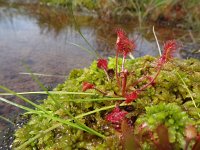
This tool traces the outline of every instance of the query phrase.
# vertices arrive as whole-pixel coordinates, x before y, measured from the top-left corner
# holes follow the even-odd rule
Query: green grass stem
[[[100,98],[96,99],[70,99],[65,101],[71,101],[79,103],[80,102],[90,102],[103,101],[109,101],[113,100],[116,101],[125,100],[125,98]]]
[[[71,126],[75,128],[77,128],[83,130],[92,134],[94,134],[102,138],[105,138],[105,136],[90,128],[85,125],[77,120],[73,116],[69,111],[64,108],[64,106],[59,103],[49,92],[39,80],[36,76],[34,76],[28,66],[25,65],[25,66],[28,71],[29,72],[30,72],[32,77],[39,85],[48,95],[54,102],[58,107],[63,109],[68,115],[68,116],[72,118],[72,120],[76,121],[76,123],[72,123],[69,121],[68,120],[66,121],[62,119],[55,117],[54,117],[50,115],[43,114],[43,116],[47,116],[45,117],[50,118],[55,121],[59,121],[60,122]]]
[[[88,41],[82,33],[78,24],[74,15],[73,9],[72,6],[72,2],[73,4],[72,0],[70,1],[71,3],[71,5],[68,5],[68,9],[70,10],[73,20],[73,21],[75,25],[75,27],[78,32],[83,39],[88,45],[91,49],[91,51],[92,49],[94,53],[96,58],[100,58],[99,54],[98,53]]]
[[[88,49],[78,44],[72,42],[66,41],[68,43],[74,46],[78,47],[83,50],[96,57],[96,53],[95,52]]]
[[[97,109],[94,110],[86,113],[81,114],[75,117],[76,119],[81,118],[85,116],[90,115],[94,113],[99,112],[105,110],[112,109],[110,108],[114,108],[117,106],[115,105],[110,105],[112,106],[107,106]],[[118,106],[125,106],[128,104],[122,103]]]
[[[36,73],[32,73],[33,75],[38,76],[52,77],[59,77],[66,78],[68,76],[60,75],[54,75],[46,74]],[[31,75],[31,73],[24,72],[20,72],[19,74],[26,75]]]
[[[86,126],[79,123],[79,124],[74,123],[70,122],[75,119],[68,119],[67,120],[56,117],[55,117],[51,114],[46,114],[40,111],[34,110],[29,108],[22,105],[20,105],[16,103],[10,101],[1,97],[0,96],[0,101],[2,101],[9,104],[17,107],[30,112],[38,115],[42,115],[42,116],[53,120],[54,121],[60,122],[60,123],[68,125],[81,130],[88,132],[92,134],[94,134],[102,138],[105,138],[105,136],[90,128]],[[76,119],[78,118],[74,118]]]
[[[56,105],[61,107],[60,103],[55,99],[51,93],[50,94],[47,88],[45,88],[45,87],[39,80],[32,72],[30,68],[25,64],[24,65],[25,67],[28,72],[30,72],[31,76],[36,83],[42,88],[42,90],[46,92],[49,97],[53,100]]]
[[[162,54],[160,46],[155,32],[154,27],[153,25],[153,32],[156,42],[158,49],[160,57],[161,55],[162,57]]]
[[[0,88],[18,97],[24,101],[39,109],[40,110],[45,111],[43,112],[47,112],[44,108],[39,105],[36,104],[31,101],[23,96],[18,94],[15,92],[5,87],[0,85]]]
[[[192,100],[193,104],[195,108],[198,108],[193,97],[191,92],[187,85],[179,73],[176,71],[176,72],[178,76],[182,82],[185,88],[190,96],[190,97]],[[199,118],[200,116],[200,114],[198,113]]]
[[[51,94],[60,95],[72,95],[70,94],[75,95],[95,95],[95,93],[80,92],[72,92],[58,91],[47,91]],[[47,92],[43,91],[37,91],[33,92],[21,92],[15,94],[19,95],[24,95],[39,94],[43,94],[47,95]],[[0,93],[1,96],[5,96],[16,95],[12,93]]]
[[[52,115],[48,115],[44,114],[42,115],[44,116],[51,119],[55,121],[61,122],[61,123],[69,125],[75,128],[77,128],[83,130],[92,134],[94,134],[102,138],[105,138],[105,136],[94,130],[88,127],[74,118],[72,114],[67,110],[65,109],[63,105],[62,105],[57,101],[58,100],[54,98],[44,86],[35,75],[33,75],[29,67],[25,65],[25,66],[29,73],[30,71],[31,76],[39,85],[48,95],[54,102],[58,107],[63,109],[68,115],[68,116],[72,118],[71,120],[64,120],[60,118],[54,117]],[[72,120],[76,121],[76,123],[69,122]]]
[[[7,122],[11,123],[13,125],[15,124],[9,119],[0,115],[0,119],[5,120]]]
[[[20,150],[20,149],[24,148],[35,140],[39,138],[52,130],[53,130],[58,127],[62,125],[62,123],[58,123],[49,128],[44,131],[42,131],[38,134],[32,138],[31,138],[27,141],[21,145],[17,148],[16,149],[16,150]],[[74,118],[78,119],[91,114],[105,110],[107,110],[115,107],[117,105],[112,105],[110,106],[102,107],[102,108],[94,110],[95,111],[92,111],[79,115],[75,117]],[[123,103],[121,104],[119,105],[121,106],[125,106],[128,104]],[[70,119],[66,120],[64,121],[73,121]]]
[[[1,101],[14,106],[20,108],[29,112],[31,112],[35,114],[36,113],[37,115],[39,111],[35,110],[32,109],[24,106],[10,101],[4,98],[0,97],[0,101]],[[40,114],[41,114],[41,113],[40,112]]]

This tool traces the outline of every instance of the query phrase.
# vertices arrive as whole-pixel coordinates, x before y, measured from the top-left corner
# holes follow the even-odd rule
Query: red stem
[[[186,143],[184,149],[184,150],[188,150],[188,146],[189,146],[191,139],[186,139]]]
[[[141,88],[140,87],[139,91],[143,91],[145,89],[149,86],[152,85],[152,84],[155,80],[159,74],[161,70],[161,66],[162,67],[161,65],[158,69],[159,69],[157,73],[153,79],[148,83]]]
[[[95,86],[94,88],[95,90],[103,94],[103,95],[107,95],[108,94],[102,91],[103,90],[97,89]]]
[[[124,67],[126,55],[123,55],[122,68],[122,72],[124,72]]]
[[[127,75],[124,71],[123,73],[122,82],[122,96],[125,96],[126,86],[127,79]]]
[[[124,53],[123,57],[122,66],[122,72],[121,70],[122,74],[122,96],[126,95],[125,94],[126,87],[127,77],[127,72],[125,72],[124,67],[126,55]]]
[[[138,79],[138,80],[134,82],[132,86],[134,87],[135,86],[139,83],[145,78],[147,77],[145,76],[142,77]]]

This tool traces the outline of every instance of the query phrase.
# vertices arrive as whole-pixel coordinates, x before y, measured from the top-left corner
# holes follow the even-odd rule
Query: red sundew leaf
[[[159,149],[166,150],[172,150],[172,148],[170,144],[169,139],[168,129],[163,125],[159,125],[156,129],[156,130],[159,140],[157,144],[157,148]]]
[[[197,137],[197,132],[196,128],[192,125],[188,125],[187,127],[186,125],[185,132],[185,137],[190,140],[191,140]]]
[[[121,127],[121,136],[122,134],[121,138],[122,144],[124,148],[124,149],[129,150],[141,150],[140,142],[138,136],[137,138],[135,134],[134,136],[133,127],[134,126],[130,126],[127,120],[122,120]]]
[[[137,99],[138,97],[138,92],[134,91],[133,92],[127,95],[126,95],[125,99],[126,98],[125,102],[128,103],[129,103]]]
[[[192,150],[199,150],[200,148],[200,135],[198,135],[196,139],[196,142],[193,147]]]
[[[116,30],[117,36],[116,46],[118,53],[123,54],[125,56],[129,53],[133,51],[136,47],[135,43],[133,41],[129,40],[125,33],[122,29],[118,29]]]
[[[89,89],[94,89],[95,85],[88,82],[83,82],[82,85],[82,91],[84,92]]]
[[[97,63],[97,67],[101,69],[107,70],[108,68],[108,61],[105,59],[98,59]]]
[[[162,59],[162,63],[164,63],[169,60],[173,57],[173,53],[177,50],[178,46],[178,44],[176,40],[169,40],[165,42],[164,47],[163,53],[161,59]]]
[[[126,34],[124,30],[120,28],[118,28],[117,27],[116,32],[119,38],[127,37],[126,36]]]
[[[114,109],[113,110],[111,113],[106,116],[106,120],[112,123],[116,123],[114,124],[118,123],[116,124],[121,124],[122,120],[124,120],[126,114],[128,114],[128,112],[120,109],[121,108],[117,107]]]

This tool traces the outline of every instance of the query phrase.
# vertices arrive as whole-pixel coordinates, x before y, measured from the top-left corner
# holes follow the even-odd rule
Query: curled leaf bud
[[[101,69],[107,70],[108,68],[108,61],[105,59],[98,59],[97,63],[97,67]]]
[[[127,95],[126,94],[126,98],[125,102],[128,103],[129,103],[137,99],[138,97],[138,92],[137,91],[133,91],[133,92]]]
[[[177,50],[178,46],[178,44],[176,40],[169,40],[165,42],[164,47],[163,53],[161,57],[161,62],[164,63],[171,59],[173,57],[173,53]]]
[[[121,123],[121,122],[125,117],[126,114],[128,114],[128,112],[120,109],[119,107],[116,107],[111,113],[106,116],[106,120],[112,123],[117,123],[117,124]]]
[[[82,91],[84,92],[89,89],[94,89],[95,87],[95,85],[88,82],[83,82],[82,85]]]

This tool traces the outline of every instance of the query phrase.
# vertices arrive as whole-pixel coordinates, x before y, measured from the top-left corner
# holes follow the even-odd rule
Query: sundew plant
[[[1,85],[0,88],[7,92],[0,95],[12,94],[20,98],[24,101],[34,106],[34,109],[23,106],[1,97],[1,101],[18,107],[27,111],[23,116],[30,116],[28,123],[17,129],[15,133],[15,139],[11,148],[18,150],[40,149],[51,150],[61,149],[65,150],[80,149],[86,150],[107,149],[115,150],[130,149],[160,149],[164,150],[181,149],[191,149],[196,150],[200,149],[200,129],[199,125],[200,111],[200,61],[195,59],[181,60],[173,57],[174,52],[181,46],[176,40],[167,40],[163,46],[161,57],[146,56],[135,59],[132,55],[137,46],[134,40],[130,40],[122,29],[116,29],[117,38],[116,43],[116,56],[107,58],[99,58],[93,62],[89,68],[79,69],[72,70],[68,78],[63,84],[59,84],[53,91],[47,91],[37,78],[32,74],[35,81],[39,83],[44,90],[44,92],[34,92],[40,94],[45,92],[49,96],[39,105],[34,103],[30,100],[21,95],[24,93],[16,93]],[[130,55],[131,59],[126,58]],[[26,94],[32,94],[28,92]]]

